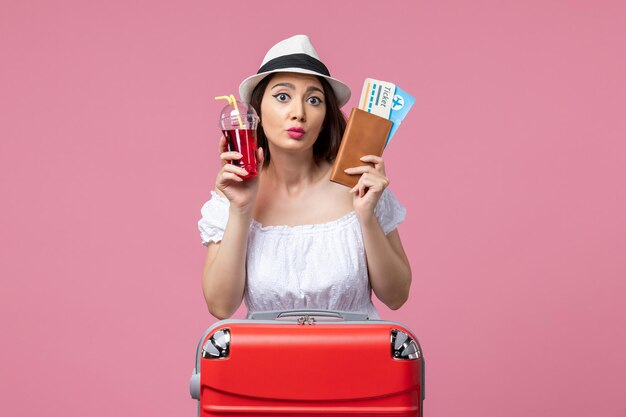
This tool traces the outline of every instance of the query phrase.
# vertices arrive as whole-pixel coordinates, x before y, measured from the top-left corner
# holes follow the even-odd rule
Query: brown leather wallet
[[[335,161],[332,168],[330,179],[332,181],[350,187],[354,187],[357,183],[359,179],[359,175],[348,175],[343,171],[347,168],[361,166],[366,164],[359,159],[366,155],[373,155],[382,156],[386,141],[393,123],[389,120],[379,116],[369,113],[358,108],[353,108],[350,114]]]

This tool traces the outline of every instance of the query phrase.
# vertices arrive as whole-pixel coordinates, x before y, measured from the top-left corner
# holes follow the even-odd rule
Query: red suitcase
[[[417,338],[404,326],[394,322],[378,320],[367,320],[367,316],[354,313],[309,310],[297,311],[254,313],[249,320],[222,320],[209,327],[200,340],[190,386],[192,398],[199,400],[198,417],[215,416],[282,416],[322,415],[326,417],[365,416],[423,416],[422,402],[424,398],[424,360]]]

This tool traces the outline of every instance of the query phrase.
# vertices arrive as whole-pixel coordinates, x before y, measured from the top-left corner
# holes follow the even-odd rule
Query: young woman
[[[346,170],[350,175],[361,175],[353,190],[328,180],[346,123],[340,108],[350,98],[350,90],[346,85],[331,77],[306,36],[298,35],[280,42],[269,50],[258,73],[244,80],[240,87],[240,99],[250,102],[260,116],[261,124],[257,130],[259,147],[257,158],[261,169],[256,178],[244,180],[245,170],[228,162],[242,158],[240,153],[227,152],[225,137],[221,138],[219,145],[222,167],[218,173],[212,198],[203,206],[199,228],[203,243],[209,247],[201,284],[210,314],[219,319],[230,318],[244,299],[248,312],[293,309],[325,309],[366,313],[372,319],[380,318],[371,300],[371,291],[391,309],[398,309],[407,300],[411,281],[411,270],[396,227],[404,220],[405,211],[388,188],[382,157],[370,155],[362,157],[363,165]]]

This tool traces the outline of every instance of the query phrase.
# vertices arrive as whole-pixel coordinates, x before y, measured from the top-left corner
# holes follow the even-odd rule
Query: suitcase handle
[[[273,311],[255,312],[250,315],[249,318],[255,320],[275,320],[280,318],[305,316],[322,317],[328,317],[341,319],[345,321],[362,321],[369,320],[368,315],[364,313],[347,312],[343,311],[307,309],[300,310],[296,309],[294,310],[283,310]]]

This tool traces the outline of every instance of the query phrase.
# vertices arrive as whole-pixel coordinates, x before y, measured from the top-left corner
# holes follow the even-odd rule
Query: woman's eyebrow
[[[324,95],[324,91],[321,89],[315,86],[310,86],[307,88],[307,92],[312,91],[317,91]]]

